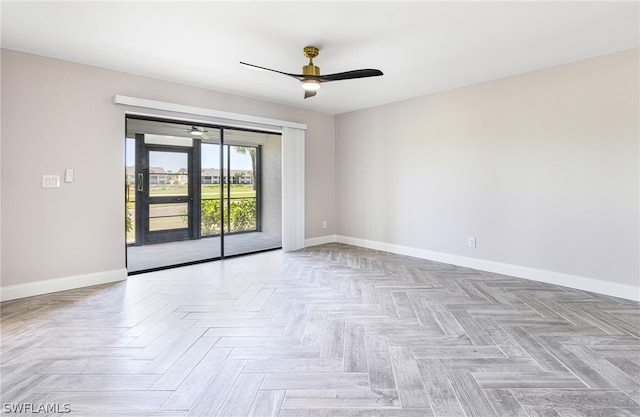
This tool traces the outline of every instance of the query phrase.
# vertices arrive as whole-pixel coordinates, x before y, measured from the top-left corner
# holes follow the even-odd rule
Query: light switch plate
[[[60,176],[58,175],[42,175],[42,182],[41,184],[42,188],[59,188],[60,186]]]
[[[68,183],[72,183],[74,180],[74,170],[70,168],[67,168],[65,171],[65,182]]]

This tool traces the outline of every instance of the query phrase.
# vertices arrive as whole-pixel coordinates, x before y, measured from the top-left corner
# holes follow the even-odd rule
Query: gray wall
[[[336,116],[336,193],[339,235],[465,257],[469,257],[629,285],[639,286],[639,60],[638,49],[342,115]],[[477,249],[466,247],[469,235],[477,238]]]

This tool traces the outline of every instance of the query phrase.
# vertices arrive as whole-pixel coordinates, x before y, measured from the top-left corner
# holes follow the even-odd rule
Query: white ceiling
[[[331,114],[338,114],[633,48],[640,47],[640,1],[564,2],[556,1],[448,2],[416,1],[294,2],[223,2],[205,1],[193,2],[141,1],[127,2],[47,1],[43,2],[1,1],[2,47],[211,89]],[[316,97],[303,100],[303,90],[295,79],[274,73],[251,70],[239,65],[240,61],[297,74],[306,63],[301,49],[308,44],[320,47],[320,56],[314,60],[324,74],[364,68],[376,68],[385,72],[382,77],[325,83]]]

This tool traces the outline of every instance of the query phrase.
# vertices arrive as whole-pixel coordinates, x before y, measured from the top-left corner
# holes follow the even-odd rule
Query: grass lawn
[[[151,185],[151,197],[162,196],[172,196],[187,195],[187,189],[186,185]],[[231,198],[240,198],[255,197],[256,193],[252,185],[242,184],[232,184],[230,190],[231,194]],[[215,184],[203,184],[201,187],[201,199],[210,199],[219,198],[220,194],[220,186]],[[135,201],[135,195],[133,192],[130,196],[131,201]],[[225,184],[224,191],[223,190],[225,197],[227,193],[227,187]]]
[[[238,184],[232,184],[230,190],[231,198],[241,198],[256,197],[256,191],[254,190],[252,185]],[[206,184],[202,185],[201,194],[201,199],[210,199],[219,198],[220,194],[220,186],[213,184]],[[225,186],[223,195],[226,196],[227,194],[227,186]]]

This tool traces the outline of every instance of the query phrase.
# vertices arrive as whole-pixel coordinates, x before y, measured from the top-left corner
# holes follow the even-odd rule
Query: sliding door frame
[[[231,147],[244,145],[225,144],[225,131],[239,131],[259,133],[267,135],[272,134],[283,136],[280,132],[265,131],[258,129],[221,125],[210,123],[195,123],[188,120],[155,116],[131,114],[126,114],[126,119],[135,119],[161,123],[168,122],[219,130],[219,153],[220,179],[219,183],[220,197],[220,256],[181,263],[174,265],[162,266],[129,273],[130,275],[211,261],[253,253],[256,251],[230,255],[225,255],[225,235],[245,232],[230,232],[231,190],[232,181],[231,172]],[[202,141],[197,138],[192,138],[193,144],[189,151],[190,155],[189,169],[191,170],[189,183],[190,193],[192,197],[189,206],[190,214],[189,218],[190,240],[201,239],[201,212],[202,184],[201,173]],[[256,224],[256,232],[262,232],[262,152],[261,145],[245,145],[256,148],[256,157],[253,179],[255,188],[256,212],[255,216]],[[162,145],[145,145],[144,134],[135,134],[136,159],[140,160],[139,155],[145,155],[146,164],[136,168],[136,190],[138,190],[138,175],[142,170],[144,182],[140,185],[148,191],[149,183],[148,148],[160,148],[168,150],[177,150],[181,148]],[[145,236],[148,228],[148,221],[139,221],[148,202],[138,201],[136,205],[136,246],[154,242],[147,242],[145,238],[139,238]],[[229,208],[225,217],[225,200]],[[223,187],[227,186],[226,195]],[[226,168],[225,165],[225,151],[226,153]]]
[[[123,111],[124,115],[153,117],[176,121],[205,125],[214,124],[227,127],[247,127],[270,133],[280,133],[282,137],[282,241],[283,252],[305,248],[305,133],[308,125],[301,123],[212,109],[208,108],[116,94],[112,97],[115,106],[124,106]],[[131,107],[182,115],[180,117],[145,113],[131,110]]]

